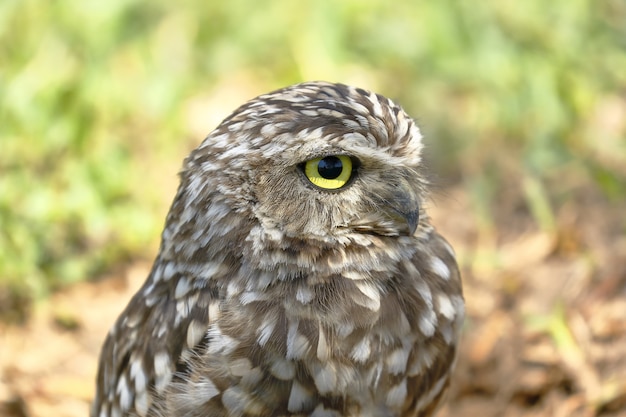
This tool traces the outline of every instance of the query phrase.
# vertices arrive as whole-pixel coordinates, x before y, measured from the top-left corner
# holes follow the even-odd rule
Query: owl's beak
[[[409,229],[409,235],[412,236],[415,232],[417,228],[417,226],[419,222],[419,209],[415,210],[414,210],[404,213],[404,216],[407,222]]]
[[[412,236],[415,232],[419,223],[420,204],[415,191],[408,182],[399,185],[394,190],[392,197],[388,200],[386,205],[391,209],[389,213],[391,217],[405,225],[408,236]]]
[[[401,221],[406,223],[408,231],[407,235],[412,236],[415,232],[419,223],[419,206],[409,203],[406,198],[401,198],[389,203],[389,206],[395,215],[391,216]]]

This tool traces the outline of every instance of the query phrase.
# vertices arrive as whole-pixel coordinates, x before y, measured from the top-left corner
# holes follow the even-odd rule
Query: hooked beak
[[[419,223],[420,203],[416,187],[412,186],[407,180],[402,180],[393,190],[389,198],[385,200],[383,204],[387,208],[386,213],[393,221],[399,225],[402,232],[406,232],[407,236],[412,236],[415,232]]]

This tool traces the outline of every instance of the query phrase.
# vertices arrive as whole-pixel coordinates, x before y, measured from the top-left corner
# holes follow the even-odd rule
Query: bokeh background
[[[261,2],[234,0],[226,2],[143,0],[0,1],[0,329],[4,337],[0,350],[0,416],[85,415],[91,394],[98,348],[110,324],[143,278],[158,247],[160,230],[177,185],[177,172],[185,155],[235,107],[256,95],[300,81],[319,79],[357,85],[395,99],[415,118],[426,136],[428,159],[436,184],[431,210],[437,224],[457,249],[465,281],[468,317],[456,381],[442,415],[626,415],[626,139],[626,3],[622,0],[505,0],[416,2],[412,1],[314,0]]]

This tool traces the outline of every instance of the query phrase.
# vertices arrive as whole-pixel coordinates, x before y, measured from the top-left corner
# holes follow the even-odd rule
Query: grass
[[[489,230],[501,199],[512,193],[536,218],[538,228],[555,228],[554,211],[578,186],[599,186],[608,200],[623,201],[626,179],[626,23],[626,4],[618,0],[494,1],[393,2],[349,0],[334,2],[329,0],[261,3],[242,0],[209,3],[193,0],[177,2],[132,0],[40,2],[32,0],[6,0],[0,3],[0,300],[31,300],[44,297],[56,288],[98,276],[132,259],[152,255],[183,156],[234,107],[254,95],[302,80],[321,79],[357,84],[396,99],[416,118],[427,135],[431,162],[446,184],[462,183],[474,195],[476,221]]]

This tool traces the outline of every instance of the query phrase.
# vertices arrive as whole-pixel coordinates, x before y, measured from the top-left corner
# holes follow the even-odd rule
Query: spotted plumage
[[[421,134],[411,118],[391,100],[361,89],[322,82],[309,82],[289,87],[252,99],[223,121],[185,161],[178,192],[167,217],[160,250],[149,277],[112,328],[102,350],[92,417],[138,416],[162,417],[301,416],[324,417],[359,416],[429,416],[434,412],[449,383],[464,312],[461,283],[452,248],[432,227],[424,210],[428,186],[423,171]]]

